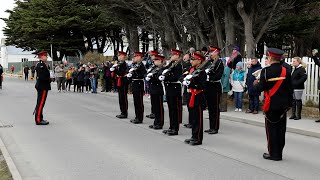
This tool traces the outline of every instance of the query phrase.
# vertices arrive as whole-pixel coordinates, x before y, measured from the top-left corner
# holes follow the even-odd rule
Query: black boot
[[[292,110],[291,108],[292,113],[291,117],[288,119],[295,119],[296,117],[296,100],[294,99],[292,103]]]
[[[298,120],[301,119],[302,104],[302,100],[298,100],[296,101],[297,107],[297,115],[294,119],[294,120]]]

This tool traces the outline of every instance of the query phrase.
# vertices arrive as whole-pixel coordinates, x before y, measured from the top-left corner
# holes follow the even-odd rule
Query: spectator
[[[26,65],[23,70],[25,77],[25,81],[29,81],[28,80],[29,75],[28,77],[29,73],[30,68]]]
[[[70,66],[67,71],[66,74],[66,90],[67,88],[69,92],[70,90],[70,86],[71,88],[73,78],[72,77],[72,73],[74,72],[74,68],[73,70],[72,66]]]
[[[78,77],[78,69],[79,68],[75,67],[73,72],[72,73],[71,77],[72,75],[72,81],[74,88],[74,93],[77,89],[77,92],[80,92],[78,90],[78,86],[79,84],[77,79]]]
[[[292,114],[290,118],[288,119],[292,119],[297,120],[301,119],[302,104],[302,100],[301,100],[303,93],[305,86],[304,88],[304,83],[307,79],[307,75],[305,69],[306,68],[302,65],[302,61],[300,57],[294,57],[293,60],[292,64],[293,66],[291,76],[291,81],[292,87],[294,91],[293,93],[292,110]]]
[[[314,49],[313,51],[312,49],[312,58],[316,65],[318,65],[320,68],[320,59],[318,53],[318,49]],[[320,78],[318,81],[318,90],[320,90]],[[320,119],[318,120],[317,120],[314,122],[320,123]],[[319,105],[319,113],[320,111],[320,103]],[[320,94],[319,92],[319,96],[320,98]]]
[[[35,65],[32,65],[31,68],[31,79],[34,79],[35,71]]]
[[[228,93],[230,90],[230,69],[226,64],[226,59],[223,58],[222,61],[223,59],[224,68],[224,72],[222,76],[221,81],[223,89],[222,95],[221,98],[221,104],[220,111],[223,112],[227,112],[227,107]]]
[[[91,92],[91,88],[90,75],[90,67],[87,66],[85,69],[84,76],[84,85],[86,89],[86,93],[88,93],[90,89]]]
[[[56,78],[57,82],[57,87],[59,92],[61,92],[61,87],[62,89],[62,91],[65,92],[65,84],[66,70],[64,68],[64,64],[60,63],[62,64],[56,66],[55,70],[55,74],[57,79]]]
[[[0,65],[0,89],[2,89],[3,75],[3,68],[1,64]]]
[[[13,74],[15,69],[14,65],[12,65],[11,68],[11,73]]]
[[[234,92],[235,106],[236,107],[235,111],[238,112],[238,111],[241,112],[242,110],[242,102],[243,94],[245,87],[246,74],[244,70],[241,68],[243,68],[243,64],[242,62],[238,62],[236,65],[236,68],[231,75],[231,79],[232,91]]]
[[[84,80],[85,74],[85,69],[84,67],[80,67],[80,70],[77,77],[78,84],[77,89],[78,87],[78,92],[84,92],[85,78]]]
[[[189,54],[190,56],[194,54],[195,52],[195,48],[191,47],[189,50]]]
[[[236,64],[239,62],[242,62],[242,57],[239,51],[240,51],[240,48],[238,46],[234,46],[233,49],[232,53],[227,63],[228,67],[234,70],[236,68]]]
[[[105,73],[106,67],[104,63],[102,63],[99,68],[98,70],[99,72],[99,78],[101,85],[101,92],[107,91],[106,90],[105,77]]]
[[[261,65],[258,61],[256,57],[253,58],[251,58],[250,67],[248,70],[248,72],[246,80],[246,85],[248,90],[249,98],[249,107],[246,111],[246,113],[249,113],[258,114],[259,106],[259,97],[261,93],[256,90],[256,88],[254,88],[253,83],[256,79],[256,77],[252,74],[262,69]]]
[[[104,77],[105,81],[105,86],[106,92],[110,92],[112,88],[111,85],[111,80],[112,80],[110,68],[111,66],[111,62],[106,62],[105,69],[105,73]]]
[[[91,66],[90,73],[90,81],[92,89],[92,93],[95,93],[96,95],[97,91],[97,81],[99,74],[98,69],[96,64],[94,64]]]

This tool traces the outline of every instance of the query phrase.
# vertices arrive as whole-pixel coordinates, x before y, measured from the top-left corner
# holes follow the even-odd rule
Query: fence
[[[314,102],[315,104],[319,103],[319,91],[317,87],[317,85],[319,78],[319,67],[313,62],[312,58],[306,57],[301,58],[306,65],[306,69],[307,75],[308,77],[306,82],[305,83],[305,88],[302,99],[303,103],[310,101]],[[288,64],[292,64],[292,58],[286,58],[285,60]],[[264,66],[265,58],[262,58],[260,62],[261,62],[262,66]],[[244,63],[248,63],[249,59],[243,59]],[[245,65],[244,69],[247,70],[247,68]]]

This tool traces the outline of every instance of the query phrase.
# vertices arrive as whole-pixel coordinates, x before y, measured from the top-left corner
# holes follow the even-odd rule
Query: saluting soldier
[[[144,106],[143,102],[144,90],[144,79],[146,71],[146,69],[143,63],[142,62],[144,55],[143,53],[139,52],[134,52],[133,66],[129,71],[128,75],[127,76],[132,82],[132,90],[134,103],[135,111],[135,118],[129,121],[135,124],[139,124],[143,122]]]
[[[157,129],[162,129],[164,124],[164,116],[163,99],[163,95],[164,95],[162,83],[159,79],[159,76],[162,74],[165,57],[159,55],[155,55],[153,62],[154,62],[155,67],[152,71],[147,74],[146,79],[150,84],[151,104],[152,107],[154,111],[155,117],[155,119],[153,125],[150,125],[149,128],[159,130]]]
[[[46,102],[48,91],[51,90],[51,82],[50,73],[48,68],[46,64],[47,60],[47,51],[44,51],[37,53],[39,60],[39,61],[36,66],[35,70],[37,75],[36,79],[36,83],[35,87],[37,91],[37,104],[34,112],[36,125],[47,125],[50,123],[49,122],[43,119],[43,109]]]
[[[179,124],[182,120],[182,85],[180,81],[179,81],[182,74],[183,68],[181,64],[181,57],[182,51],[177,50],[172,48],[171,53],[171,61],[167,67],[159,78],[159,80],[164,81],[164,84],[165,88],[168,107],[169,112],[170,124],[170,128],[167,130],[165,130],[162,132],[170,136],[177,135],[178,135],[179,128]]]
[[[204,131],[205,132],[209,134],[217,134],[220,126],[220,111],[219,107],[220,101],[220,97],[222,93],[222,89],[221,80],[224,70],[224,66],[223,61],[219,58],[219,54],[221,50],[220,48],[212,46],[210,46],[210,63],[205,71],[206,71],[207,74],[206,89],[205,91],[208,109],[209,115],[209,129]]]
[[[156,51],[150,51],[150,58],[152,65],[148,68],[147,73],[149,73],[155,69],[157,67],[154,63],[154,59],[157,54],[158,56],[158,52]],[[151,114],[145,116],[148,118],[153,119],[155,118],[154,108],[152,104],[153,104],[152,99],[151,97],[150,101],[151,99]]]
[[[205,101],[205,97],[204,90],[206,86],[206,78],[207,76],[204,70],[201,69],[200,66],[205,60],[205,57],[200,54],[194,53],[192,56],[191,60],[192,68],[190,69],[190,73],[184,79],[184,80],[183,84],[187,86],[189,95],[190,96],[188,105],[189,115],[192,119],[192,137],[189,139],[185,139],[185,143],[192,145],[200,145],[202,144],[203,136],[203,112],[204,108],[203,101]]]
[[[118,52],[118,60],[119,62],[111,67],[109,71],[113,72],[117,79],[116,84],[118,88],[118,95],[119,103],[121,114],[116,116],[116,117],[121,119],[123,118],[127,118],[128,114],[128,100],[127,96],[128,92],[128,83],[126,75],[127,75],[128,67],[127,63],[125,62],[127,54],[125,52],[119,51]]]
[[[268,143],[268,153],[263,153],[263,158],[276,161],[282,160],[282,156],[283,150],[285,143],[285,137],[287,116],[287,112],[292,103],[291,73],[283,66],[280,64],[281,56],[285,53],[282,50],[274,48],[268,48],[267,52],[268,54],[268,60],[271,66],[262,69],[260,77],[260,81],[254,81],[255,88],[261,92],[264,91],[265,99],[263,109],[265,113],[265,122],[266,132]]]

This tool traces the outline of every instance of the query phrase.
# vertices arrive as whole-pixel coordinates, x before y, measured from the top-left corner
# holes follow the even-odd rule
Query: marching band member
[[[153,63],[149,68],[147,71],[147,73],[149,73],[157,67],[157,66],[154,65],[154,59],[157,54],[158,56],[158,52],[156,51],[150,51],[150,58],[152,63]],[[148,118],[153,119],[155,118],[154,110],[155,112],[153,105],[152,98],[150,99],[151,101],[151,114],[145,116]]]

